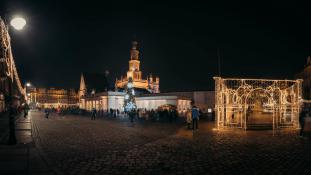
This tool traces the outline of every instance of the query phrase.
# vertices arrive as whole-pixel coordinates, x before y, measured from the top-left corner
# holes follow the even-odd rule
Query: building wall
[[[112,96],[108,96],[108,109],[118,109],[119,111],[123,111],[124,109],[123,110],[124,100],[124,96],[120,96],[110,95]]]
[[[94,108],[97,110],[101,110],[106,111],[110,109],[110,108],[115,109],[119,109],[117,110],[123,111],[124,97],[125,93],[119,92],[114,92],[108,91],[108,92],[91,95],[89,96],[85,96],[80,99],[80,103],[79,105],[81,109],[84,109],[89,111],[93,109]]]
[[[124,99],[125,93],[123,92],[117,92],[109,91],[108,94],[108,111],[111,107],[111,109],[118,109],[119,111],[123,111]]]
[[[181,99],[177,96],[151,96],[147,97],[135,97],[137,108],[142,109],[152,110],[157,110],[160,106],[167,105],[173,105],[177,107],[178,112],[185,112],[186,110],[191,108],[191,100],[189,99]]]
[[[186,98],[193,100],[195,106],[196,106],[202,110],[202,112],[207,113],[209,109],[212,110],[214,110],[215,104],[215,91],[194,91],[190,92],[177,92],[161,93],[161,95],[166,96],[176,96]],[[150,97],[152,95],[151,93]]]
[[[96,107],[96,110],[103,110],[105,111],[111,109],[122,111],[124,111],[123,107],[124,103],[124,97],[125,93],[121,92],[109,92],[105,94],[104,94],[86,97],[83,97],[80,101],[80,109],[84,109],[89,111]],[[151,109],[155,110],[159,107],[163,105],[172,105],[177,106],[178,111],[181,112],[191,107],[190,105],[191,101],[190,99],[180,98],[177,96],[164,96],[156,95],[158,96],[135,97],[136,104],[138,109],[144,109],[151,110]]]
[[[5,104],[4,95],[0,93],[0,113],[5,111]]]
[[[31,90],[29,100],[30,98],[30,103],[36,104],[39,107],[45,108],[52,107],[56,108],[59,107],[63,107],[74,106],[78,105],[78,94],[72,89],[68,90],[51,88],[50,89],[42,88],[36,88],[38,89],[33,89]]]
[[[302,82],[303,90],[303,98],[307,100],[311,100],[311,60],[310,55],[307,59],[307,63],[304,68],[300,73],[296,75],[296,79],[297,78],[303,79],[303,84]]]
[[[135,101],[136,101],[137,108],[141,109],[145,109],[149,110],[154,109],[154,110],[158,108],[160,106],[168,104],[176,106],[177,104],[177,97],[175,96],[141,96],[139,97],[135,97]]]
[[[208,111],[208,109],[210,109],[214,110],[215,104],[215,91],[195,91],[193,95],[194,103],[197,107],[201,109],[203,113],[207,113]]]

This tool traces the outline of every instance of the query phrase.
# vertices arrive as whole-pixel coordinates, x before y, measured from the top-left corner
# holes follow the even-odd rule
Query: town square
[[[256,4],[209,2],[140,2],[129,1],[123,2],[47,1],[28,1],[8,0],[0,3],[0,170],[0,174],[112,174],[150,174],[155,175],[192,174],[311,174],[311,72],[310,33],[307,29],[311,26],[307,5],[287,3]]]

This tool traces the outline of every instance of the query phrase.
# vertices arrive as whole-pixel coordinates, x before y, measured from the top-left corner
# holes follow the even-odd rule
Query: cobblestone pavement
[[[79,116],[67,116],[63,117],[53,116],[49,119],[44,119],[43,113],[32,112],[36,138],[50,165],[60,174],[311,174],[311,140],[307,138],[302,139],[297,136],[297,131],[284,131],[277,133],[273,136],[272,131],[214,131],[212,123],[200,122],[200,130],[195,132],[189,131],[183,126],[179,124],[159,123],[139,123],[133,126],[126,122],[118,120],[104,119],[92,121],[88,118]]]
[[[32,138],[32,125],[30,117],[24,118],[23,114],[15,115],[15,132],[17,144],[13,145],[8,145],[9,134],[8,117],[7,115],[2,115],[0,121],[0,132],[1,130],[0,137],[0,175],[12,175],[17,174],[15,175],[30,174],[43,174],[47,175],[49,174],[53,174],[50,168],[46,164],[35,145]]]

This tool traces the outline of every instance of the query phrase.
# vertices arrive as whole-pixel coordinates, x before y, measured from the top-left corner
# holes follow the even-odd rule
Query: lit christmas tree
[[[125,90],[126,94],[124,100],[125,100],[124,103],[124,108],[125,112],[129,112],[136,109],[135,97],[134,99],[135,92],[133,86],[133,81],[131,76],[129,79]]]

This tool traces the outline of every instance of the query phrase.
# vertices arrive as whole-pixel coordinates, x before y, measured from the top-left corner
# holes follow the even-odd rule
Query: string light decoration
[[[271,113],[273,130],[286,127],[295,128],[295,129],[299,128],[299,115],[302,99],[302,79],[292,80],[280,80],[258,79],[248,79],[228,78],[214,77],[215,83],[215,120],[217,129],[230,128],[242,128],[246,130],[248,125],[248,118],[252,110],[257,110],[253,108],[261,108],[263,112]]]
[[[25,89],[27,88],[23,88],[18,74],[13,56],[11,46],[11,40],[10,36],[8,32],[8,28],[5,24],[3,20],[0,17],[0,24],[1,46],[3,49],[3,53],[0,59],[1,66],[3,71],[0,76],[0,80],[3,81],[4,81],[8,78],[10,78],[13,84],[13,82],[15,82],[17,86],[17,88],[20,94],[25,97],[26,96],[26,92]]]
[[[129,79],[126,87],[125,88],[126,96],[125,94],[124,103],[124,108],[125,112],[129,112],[136,109],[137,107],[135,102],[135,98],[134,97],[135,93],[133,85],[133,81],[132,77],[129,77]]]

